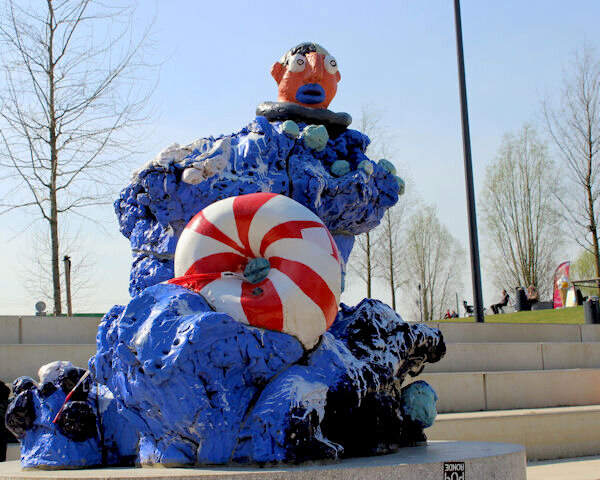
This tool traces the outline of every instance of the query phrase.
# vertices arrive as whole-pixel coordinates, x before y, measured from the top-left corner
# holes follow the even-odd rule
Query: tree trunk
[[[587,165],[586,192],[588,203],[589,228],[592,235],[592,246],[595,262],[596,278],[600,278],[600,255],[599,251],[597,227],[595,220],[595,215],[594,202],[592,188],[593,150],[591,127],[588,121],[587,138],[588,142]],[[600,293],[600,282],[596,282],[597,294]]]
[[[60,275],[59,248],[58,219],[57,188],[58,153],[57,150],[57,131],[55,105],[55,92],[53,46],[54,24],[54,13],[51,0],[48,0],[49,15],[48,24],[48,87],[49,91],[48,100],[48,107],[50,120],[49,125],[49,135],[51,170],[49,191],[50,205],[50,216],[49,220],[50,226],[52,273],[54,303],[54,315],[62,315],[62,309]]]
[[[50,222],[51,240],[51,252],[53,289],[54,301],[54,315],[62,315],[62,307],[60,277],[59,248],[57,211],[56,206],[56,195],[54,191],[53,194],[51,192],[51,218]]]
[[[594,257],[595,269],[596,273],[595,274],[596,278],[600,278],[600,258],[598,240],[597,226],[595,221],[594,206],[592,196],[591,186],[587,187],[588,204],[590,223],[589,227],[592,234],[592,246]],[[600,282],[596,282],[597,291],[600,292]]]
[[[388,251],[389,269],[390,285],[392,304],[392,308],[395,312],[396,308],[396,297],[394,275],[394,264],[392,238],[391,232],[388,231]],[[388,230],[390,230],[390,226],[388,224]]]
[[[594,206],[592,196],[591,186],[587,187],[588,204],[590,223],[589,227],[592,234],[592,247],[594,256],[595,270],[595,274],[596,278],[600,278],[600,256],[598,240],[597,223],[596,225],[595,219]],[[597,294],[600,292],[600,282],[596,282]]]
[[[367,298],[371,298],[372,282],[372,276],[371,255],[370,232],[366,232],[366,243],[367,277]]]

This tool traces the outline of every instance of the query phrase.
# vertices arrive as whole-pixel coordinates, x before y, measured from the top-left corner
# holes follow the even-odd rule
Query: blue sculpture
[[[390,162],[374,163],[364,154],[369,138],[355,130],[345,130],[319,152],[307,147],[301,137],[293,140],[283,129],[284,122],[271,122],[259,115],[250,125],[233,135],[199,140],[185,147],[171,146],[137,172],[131,182],[122,192],[115,205],[122,233],[130,240],[134,257],[130,281],[130,294],[134,296],[150,286],[174,277],[173,260],[178,238],[188,221],[199,211],[218,200],[234,196],[263,191],[287,195],[308,208],[320,217],[333,235],[346,263],[354,242],[354,236],[367,232],[377,226],[386,209],[396,203],[399,189],[396,177],[388,171]],[[348,162],[347,173],[339,176],[333,165],[340,161]],[[297,127],[304,132],[308,125],[298,122]],[[367,162],[372,168],[363,168]]]
[[[37,384],[32,379],[20,379],[7,415],[7,425],[21,439],[23,467],[70,467],[142,464],[184,465],[289,462],[379,454],[426,441],[423,431],[435,417],[435,392],[423,382],[401,388],[406,375],[416,376],[427,362],[437,362],[446,352],[440,331],[424,326],[404,323],[398,315],[383,303],[367,298],[354,308],[342,304],[333,324],[316,345],[308,349],[295,336],[242,324],[226,314],[214,310],[198,292],[166,282],[174,277],[174,254],[179,238],[190,219],[206,207],[222,199],[257,192],[272,192],[291,197],[317,215],[331,232],[342,258],[342,278],[356,235],[372,230],[396,200],[404,184],[388,161],[374,162],[364,154],[370,139],[349,127],[350,115],[326,110],[340,78],[335,59],[317,44],[299,44],[273,66],[272,72],[279,85],[279,102],[260,104],[254,121],[233,135],[201,139],[187,146],[173,145],[136,172],[114,204],[122,232],[130,241],[134,257],[130,281],[131,302],[108,311],[99,328],[96,354],[90,361],[91,380],[80,383],[84,370],[59,364],[54,377]],[[242,271],[252,283],[263,281],[268,262],[256,258]],[[84,385],[89,392],[74,400],[66,395]]]

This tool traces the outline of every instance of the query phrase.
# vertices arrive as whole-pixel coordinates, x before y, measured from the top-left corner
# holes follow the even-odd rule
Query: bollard
[[[530,307],[524,287],[517,287],[515,293],[515,309],[517,312],[524,311],[529,311]]]
[[[584,316],[586,324],[600,324],[600,319],[599,302],[598,297],[594,296],[590,296],[584,303]]]

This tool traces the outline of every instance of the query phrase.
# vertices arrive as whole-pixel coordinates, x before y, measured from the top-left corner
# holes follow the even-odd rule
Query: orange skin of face
[[[278,102],[290,102],[312,108],[323,109],[327,108],[337,92],[337,83],[342,79],[338,70],[335,74],[331,74],[326,71],[324,65],[324,55],[313,52],[306,54],[307,64],[304,70],[300,72],[291,72],[279,62],[275,62],[272,67],[271,72],[272,76],[278,84]],[[320,84],[325,92],[325,97],[324,101],[314,104],[301,103],[296,98],[297,89],[305,84]]]

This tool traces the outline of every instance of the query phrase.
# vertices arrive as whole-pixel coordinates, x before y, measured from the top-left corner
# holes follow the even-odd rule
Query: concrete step
[[[96,344],[90,344],[76,345],[70,344],[62,345],[0,345],[0,380],[9,384],[17,377],[25,375],[30,376],[36,380],[38,370],[41,366],[50,362],[58,360],[70,361],[75,365],[86,369],[90,357],[96,353]]]
[[[450,322],[428,322],[427,325],[440,328],[447,343],[481,343],[526,342],[600,342],[600,325],[533,324],[454,323]],[[94,343],[100,318],[96,317],[72,317],[0,316],[0,344],[63,344]]]
[[[426,365],[424,373],[454,372],[540,370],[586,368],[600,368],[600,342],[576,342],[560,343],[447,343],[447,352],[444,358],[439,362]]]
[[[563,324],[531,324],[509,323],[505,324],[487,323],[477,323],[427,322],[426,324],[441,330],[447,343],[474,343],[527,342],[600,342],[600,324],[583,324],[579,325]]]
[[[458,413],[438,415],[434,425],[425,431],[430,440],[490,441],[525,444],[528,460],[543,460],[559,458],[568,458],[600,454],[600,436],[597,429],[600,424],[600,405],[518,410]]]
[[[6,461],[20,460],[20,444],[18,443],[9,443],[8,445],[7,443]]]
[[[0,316],[0,344],[88,344],[95,343],[98,325],[102,318],[97,317],[71,317],[31,316]]]
[[[600,472],[600,456],[592,456],[578,457],[563,459],[555,459],[527,462],[527,480],[598,480],[598,472]]]
[[[484,410],[504,410],[528,408],[542,408],[564,406],[575,406],[600,404],[600,369],[571,369],[563,370],[484,372],[431,373],[419,375],[416,379],[406,380],[405,385],[415,380],[424,380],[434,388],[439,398],[437,405],[439,413],[479,411]]]

